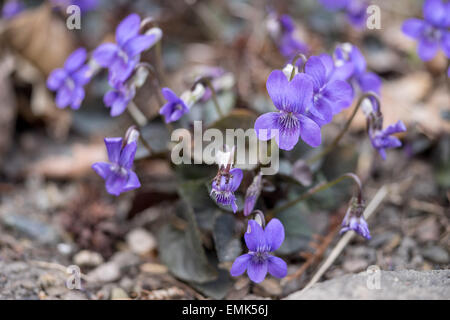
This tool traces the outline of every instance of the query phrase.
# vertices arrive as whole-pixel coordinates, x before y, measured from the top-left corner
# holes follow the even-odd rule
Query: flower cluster
[[[375,73],[366,71],[367,64],[365,59],[360,50],[355,46],[349,43],[344,43],[337,46],[334,53],[335,66],[341,68],[341,73],[348,74],[348,79],[353,86],[353,87],[357,87],[363,92],[374,92],[380,95],[381,84],[381,80]]]
[[[66,60],[63,68],[55,69],[49,76],[47,80],[47,87],[51,90],[57,92],[56,97],[56,105],[60,108],[64,108],[70,105],[71,108],[76,110],[80,107],[85,95],[84,87],[90,80],[92,73],[89,65],[85,64],[87,53],[84,48],[79,48],[72,53]]]
[[[426,0],[423,5],[423,12],[424,20],[413,18],[405,20],[402,26],[402,31],[408,36],[417,40],[418,42],[418,46],[417,51],[420,58],[424,61],[429,61],[435,56],[440,46],[447,57],[450,58],[450,33],[449,29],[450,25],[450,3],[439,0]]]
[[[270,254],[279,248],[283,242],[285,237],[285,232],[282,224],[278,219],[273,218],[264,229],[254,220],[249,220],[247,230],[244,237],[249,252],[236,258],[231,268],[230,272],[232,276],[238,276],[242,274],[246,271],[249,277],[253,282],[258,283],[262,282],[265,278],[268,272],[273,276],[280,278],[286,277],[287,271],[287,264],[281,259]]]
[[[140,187],[140,183],[136,174],[132,169],[134,159],[137,147],[137,141],[139,134],[137,130],[131,127],[127,132],[125,139],[119,137],[105,138],[104,141],[106,146],[109,162],[95,162],[92,166],[96,173],[102,177],[105,181],[106,189],[108,193],[117,196],[124,192],[132,190]]]
[[[287,59],[291,59],[298,53],[307,53],[309,50],[306,44],[299,40],[296,30],[295,24],[292,18],[288,14],[279,15],[272,11],[268,15],[266,26],[269,33],[272,38],[275,42],[281,54]]]
[[[358,27],[363,27],[366,20],[367,14],[366,12],[368,5],[367,1],[363,0],[319,0],[320,3],[327,9],[334,12],[339,11],[345,12],[349,21],[353,26]]]

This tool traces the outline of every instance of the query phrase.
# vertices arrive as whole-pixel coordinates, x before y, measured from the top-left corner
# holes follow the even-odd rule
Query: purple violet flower
[[[350,230],[354,231],[365,238],[369,240],[371,238],[369,230],[368,225],[364,218],[363,213],[365,207],[362,199],[357,197],[352,197],[351,202],[350,200],[350,205],[342,222],[342,227],[340,231],[340,235]]]
[[[362,92],[367,92],[371,91],[376,93],[380,96],[381,83],[381,79],[374,73],[365,71],[367,64],[365,59],[360,50],[355,46],[349,43],[344,43],[337,46],[334,52],[335,66],[341,67],[349,63],[353,64],[353,69],[349,81],[354,85],[358,85]]]
[[[413,18],[405,20],[402,26],[403,33],[412,38],[416,39],[418,42],[417,52],[421,60],[428,61],[432,59],[436,54],[440,46],[441,46],[447,58],[450,58],[450,32],[448,28],[450,27],[450,2],[443,2],[439,0],[426,0],[423,5],[423,12],[424,20]]]
[[[403,122],[400,120],[394,124],[389,126],[382,130],[375,129],[369,127],[369,135],[371,142],[373,146],[379,153],[384,160],[386,159],[386,154],[385,149],[392,148],[396,148],[402,146],[402,144],[400,140],[394,136],[390,136],[393,134],[406,131],[406,127]]]
[[[18,0],[9,0],[3,5],[2,12],[2,18],[6,19],[10,19],[17,15],[25,9],[25,6],[22,1]]]
[[[248,216],[252,213],[257,200],[261,192],[262,188],[262,174],[260,171],[254,178],[251,184],[248,188],[246,192],[244,207],[244,216]]]
[[[131,74],[140,58],[140,54],[155,44],[162,37],[160,32],[154,32],[148,35],[139,35],[141,20],[137,14],[131,14],[122,21],[118,26],[116,30],[116,38],[117,44],[111,43],[104,43],[97,47],[93,53],[93,57],[100,66],[110,69],[110,79],[115,82],[118,81],[125,81]]]
[[[353,98],[353,91],[351,86],[344,80],[337,79],[338,73],[334,72],[334,65],[331,56],[325,54],[318,56],[311,56],[305,64],[305,73],[311,77],[313,81],[313,88],[314,92],[313,97],[313,105],[309,108],[308,112],[314,121],[321,126],[331,122],[333,115],[337,114],[343,109],[351,105]]]
[[[281,70],[273,70],[269,76],[266,84],[267,90],[275,106],[280,111],[267,113],[258,117],[255,123],[255,131],[259,139],[266,141],[274,137],[280,149],[287,150],[291,150],[297,143],[300,137],[312,147],[316,147],[320,145],[321,141],[321,134],[319,125],[317,124],[306,115],[306,111],[313,105],[313,82],[310,76],[303,74],[296,74],[290,82]]]
[[[222,205],[231,205],[231,206],[235,214],[238,208],[236,204],[236,198],[234,193],[238,188],[242,180],[243,176],[242,170],[238,168],[234,168],[230,170],[230,166],[219,168],[219,172],[216,177],[212,183],[211,195],[215,198],[216,202]]]
[[[282,278],[286,276],[287,272],[287,265],[283,260],[270,254],[272,252],[278,249],[284,241],[285,235],[284,228],[280,220],[273,218],[267,225],[265,230],[254,220],[249,220],[247,231],[244,236],[249,252],[236,258],[229,273],[233,276],[237,276],[242,275],[246,270],[249,277],[253,282],[260,283],[265,279],[267,272],[278,278]]]
[[[133,99],[136,93],[136,89],[134,85],[120,82],[116,82],[116,83],[112,85],[113,89],[107,92],[104,96],[103,100],[106,106],[111,108],[110,113],[112,117],[118,116],[124,112],[128,105]]]
[[[99,6],[98,0],[51,0],[52,4],[55,6],[59,6],[64,8],[64,9],[71,5],[75,5],[79,7],[81,12],[84,13],[95,9]]]
[[[161,92],[164,97],[168,102],[160,109],[159,113],[165,117],[165,122],[168,123],[176,121],[180,119],[185,113],[189,112],[189,109],[185,102],[180,98],[169,88],[162,88]]]
[[[91,74],[89,65],[84,65],[87,55],[85,48],[79,48],[72,53],[66,60],[63,68],[56,69],[52,71],[47,80],[47,87],[53,91],[57,91],[56,98],[56,106],[63,109],[69,105],[73,109],[79,109],[84,98],[85,94],[83,86],[87,84],[90,80]]]
[[[332,11],[342,11],[346,12],[349,22],[354,26],[359,28],[363,27],[367,17],[367,13],[366,12],[368,5],[367,1],[363,0],[318,0],[327,10]]]
[[[116,196],[120,195],[120,193],[132,190],[140,187],[141,185],[137,176],[133,170],[132,172],[132,167],[137,147],[137,136],[134,136],[133,139],[128,139],[125,146],[121,137],[107,138],[104,139],[107,150],[109,161],[109,163],[105,162],[95,162],[92,166],[96,173],[100,175],[105,181],[107,192]]]

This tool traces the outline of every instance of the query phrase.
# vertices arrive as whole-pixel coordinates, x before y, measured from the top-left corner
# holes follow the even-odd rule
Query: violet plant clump
[[[249,220],[247,230],[244,237],[249,252],[236,258],[231,268],[230,272],[232,276],[237,276],[241,275],[246,271],[251,281],[258,283],[262,282],[268,273],[277,278],[282,278],[286,276],[287,272],[287,264],[281,259],[271,254],[281,246],[284,240],[285,236],[284,228],[280,220],[273,217],[264,229],[254,220]]]
[[[86,49],[82,48],[79,48],[72,53],[66,60],[63,68],[56,69],[52,71],[47,80],[47,87],[51,90],[56,92],[56,103],[57,107],[62,108],[69,106],[74,110],[79,109],[85,96],[84,86],[89,82],[92,74],[89,65],[84,64],[87,57]]]
[[[450,58],[450,3],[439,0],[426,0],[423,4],[423,14],[424,20],[415,18],[410,18],[404,21],[402,28],[403,33],[414,39],[418,42],[417,52],[421,60],[428,61],[435,57],[440,47],[448,58]]]
[[[137,146],[137,141],[139,134],[137,130],[130,127],[124,140],[122,137],[104,138],[107,151],[109,162],[97,162],[92,165],[93,170],[104,179],[107,192],[118,197],[121,193],[139,188],[141,185],[136,173],[132,169]]]

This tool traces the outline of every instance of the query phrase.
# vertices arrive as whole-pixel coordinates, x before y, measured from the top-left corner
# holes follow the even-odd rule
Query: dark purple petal
[[[381,84],[381,80],[377,74],[371,72],[367,72],[362,74],[358,77],[358,83],[361,88],[362,91],[365,92],[373,91],[379,95],[380,94]]]
[[[126,61],[121,57],[117,56],[113,61],[111,65],[110,66],[111,77],[110,81],[113,83],[119,82],[123,82],[131,75],[132,71],[133,71],[138,59],[133,58],[130,60]]]
[[[284,278],[287,274],[287,265],[285,261],[280,258],[274,256],[270,256],[267,261],[268,265],[268,272],[273,276],[279,278]]]
[[[97,162],[92,165],[92,169],[99,175],[104,179],[106,179],[111,173],[111,165],[110,163],[102,162]]]
[[[292,150],[298,142],[300,135],[300,130],[299,121],[297,116],[285,114],[279,117],[279,126],[280,130],[278,135],[275,135],[275,140],[281,150]],[[289,119],[284,121],[283,119]]]
[[[284,14],[280,16],[279,21],[284,30],[284,31],[289,33],[294,31],[295,27],[294,21],[292,19],[289,15],[285,14]]]
[[[321,136],[320,127],[312,120],[305,116],[300,115],[299,117],[300,123],[300,135],[302,139],[303,140],[308,144],[313,147],[318,147],[321,143]]]
[[[406,131],[406,127],[402,121],[400,119],[398,122],[392,125],[390,125],[386,128],[383,130],[384,134],[389,135],[400,132],[404,132]]]
[[[105,67],[109,67],[112,63],[114,59],[115,59],[119,49],[118,48],[116,44],[110,43],[105,43],[100,45],[94,50],[94,51],[92,55],[93,58],[100,66]]]
[[[426,61],[428,61],[432,59],[436,54],[439,48],[439,43],[436,41],[430,41],[429,39],[425,38],[421,38],[419,39],[418,48],[418,54],[421,60]]]
[[[257,252],[259,247],[260,248],[264,248],[266,244],[265,239],[265,235],[264,231],[260,225],[254,220],[249,220],[248,223],[248,227],[246,232],[244,236],[245,241],[248,249],[253,252]]]
[[[406,20],[405,20],[402,26],[402,29],[403,33],[415,39],[421,38],[425,25],[424,21],[416,18],[411,18]]]
[[[112,163],[118,164],[122,147],[122,143],[123,139],[120,137],[114,137],[112,138],[105,138],[104,140],[106,147],[109,161]]]
[[[313,81],[311,77],[306,74],[301,73],[296,75],[289,83],[289,85],[285,93],[286,94],[285,101],[285,106],[282,110],[289,112],[298,113],[304,113],[307,108],[312,105],[313,91]]]
[[[230,174],[232,175],[232,178],[230,182],[230,190],[234,192],[235,191],[238,189],[243,177],[243,171],[239,168],[234,168],[230,170]]]
[[[276,250],[280,247],[284,240],[285,236],[285,231],[283,225],[279,219],[273,217],[267,225],[264,231],[265,235],[266,243],[269,247],[269,252],[272,252]]]
[[[359,74],[366,71],[366,62],[364,57],[360,50],[355,46],[352,45],[352,48],[350,54],[350,60],[354,65],[354,73]]]
[[[129,169],[132,167],[137,147],[137,143],[134,141],[125,145],[121,152],[119,160],[119,165],[124,168]]]
[[[56,104],[58,108],[64,108],[68,106],[72,101],[73,91],[65,84],[63,84],[59,89],[56,95]]]
[[[129,55],[127,56],[133,57],[137,55],[151,47],[153,45],[157,39],[156,35],[143,35],[132,38],[124,45],[124,51]]]
[[[319,96],[316,100],[315,98],[314,106],[310,109],[310,112],[316,117],[317,117],[322,120],[322,122],[321,120],[322,125],[327,124],[331,122],[333,116],[333,112],[332,103],[330,100],[323,96]]]
[[[169,88],[166,87],[161,89],[161,92],[164,97],[168,102],[172,102],[177,101],[179,100],[178,96]]]
[[[230,270],[230,274],[235,277],[238,276],[242,275],[246,270],[249,262],[252,256],[249,254],[245,254],[236,258]]]
[[[113,105],[114,101],[115,102],[117,98],[118,100],[119,95],[118,91],[114,90],[110,90],[104,95],[103,100],[104,104],[109,107]]]
[[[130,170],[129,172],[128,170],[128,180],[126,184],[123,188],[122,192],[125,192],[133,190],[139,188],[141,185],[136,173]]]
[[[353,99],[353,90],[350,84],[345,81],[339,80],[329,82],[322,92],[322,95],[331,102],[333,108],[333,103],[340,101],[345,101],[349,106]]]
[[[326,81],[326,69],[322,62],[320,58],[316,56],[311,56],[308,60],[305,65],[305,73],[311,76],[314,86],[314,90],[316,91],[323,87]]]
[[[71,99],[71,108],[74,110],[78,110],[80,107],[83,100],[85,96],[85,92],[83,88],[81,87],[76,87],[73,91]]]
[[[66,59],[64,66],[64,70],[65,68],[69,74],[70,73],[74,71],[80,67],[83,64],[86,59],[87,55],[86,49],[84,48],[80,48],[76,50]]]
[[[425,20],[437,27],[446,27],[446,23],[448,12],[444,3],[440,0],[426,0],[423,5],[423,12]]]
[[[268,264],[267,260],[257,261],[253,259],[251,259],[248,264],[247,271],[247,273],[249,277],[253,282],[258,283],[262,282],[265,278],[267,273],[268,265]]]
[[[262,115],[257,118],[255,122],[255,131],[258,139],[265,141],[272,139],[276,135],[278,135],[278,129],[279,131],[278,123],[278,119],[281,113],[275,112],[270,112]]]
[[[107,178],[105,183],[108,194],[109,193],[116,196],[120,195],[120,194],[123,190],[123,189],[127,182],[128,178],[128,174],[121,174],[122,172],[118,173],[116,172],[112,172]]]
[[[91,77],[91,68],[88,66],[90,65],[85,65],[81,67],[71,75],[72,78],[77,86],[83,86],[87,84],[90,81]]]
[[[59,89],[63,84],[68,75],[67,76],[67,72],[63,69],[54,69],[50,74],[47,80],[47,87],[51,90],[55,91]]]
[[[113,117],[117,116],[123,113],[127,107],[130,101],[131,100],[126,99],[122,96],[119,96],[114,102],[111,107],[110,114]]]
[[[286,103],[286,93],[289,82],[284,73],[280,70],[273,70],[270,74],[267,80],[266,85],[267,90],[270,97],[276,108],[283,111],[283,108]]]
[[[135,14],[130,14],[130,15],[125,18],[125,19],[121,21],[116,30],[116,42],[121,46],[122,46],[129,40],[137,36],[140,28],[141,19],[140,19],[139,15]]]

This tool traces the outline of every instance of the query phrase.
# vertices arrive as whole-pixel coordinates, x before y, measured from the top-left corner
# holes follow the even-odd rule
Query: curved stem
[[[295,57],[291,60],[291,64],[293,67],[293,69],[292,69],[289,81],[291,81],[295,75],[295,70],[297,61],[301,58],[303,62],[301,69],[302,67],[302,72],[307,61],[308,60],[304,54],[300,53],[299,53],[294,56]]]
[[[378,97],[375,93],[371,92],[367,92],[362,95],[359,99],[350,117],[347,121],[345,125],[340,132],[335,138],[332,143],[323,149],[322,151],[306,161],[309,164],[311,164],[323,157],[331,151],[336,147],[343,136],[346,133],[350,126],[358,110],[365,98],[373,97],[377,102],[380,107],[380,102]]]
[[[319,192],[327,189],[346,179],[352,179],[355,183],[357,187],[357,194],[358,200],[362,200],[362,185],[357,175],[353,173],[345,173],[339,177],[327,183],[320,183],[295,199],[292,200],[278,207],[271,210],[267,213],[267,218],[271,218],[280,212],[286,209],[295,205],[299,202],[304,200]]]
[[[147,69],[152,76],[156,85],[157,88],[156,97],[160,106],[161,106],[165,103],[164,102],[161,96],[161,84],[156,71],[154,67],[150,63],[146,62],[140,62],[136,67],[136,68],[141,67],[143,67]]]

